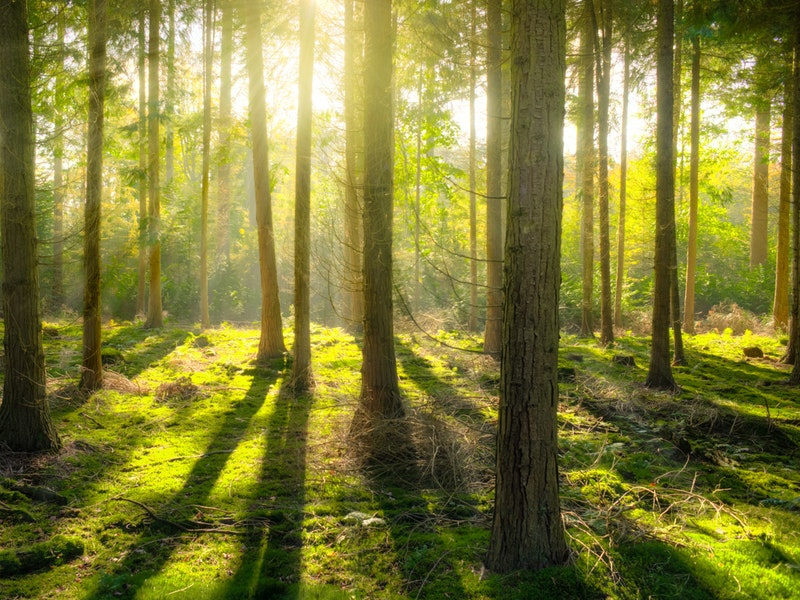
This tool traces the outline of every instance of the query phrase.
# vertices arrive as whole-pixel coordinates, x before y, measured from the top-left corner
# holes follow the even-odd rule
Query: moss
[[[18,575],[55,565],[66,563],[83,554],[84,550],[84,543],[79,539],[60,535],[56,535],[46,542],[37,543],[24,550],[8,550],[0,551],[0,575],[7,576]]]

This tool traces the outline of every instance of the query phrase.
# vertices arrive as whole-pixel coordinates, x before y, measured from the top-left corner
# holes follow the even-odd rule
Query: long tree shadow
[[[280,371],[255,369],[251,385],[244,397],[228,410],[219,426],[210,436],[204,451],[195,463],[180,489],[167,498],[138,498],[134,500],[145,505],[156,515],[170,514],[169,518],[154,519],[148,524],[140,524],[141,531],[122,560],[118,562],[114,570],[101,576],[96,588],[86,596],[90,599],[134,597],[140,589],[168,563],[180,541],[198,534],[174,525],[187,520],[183,515],[193,515],[195,506],[205,504],[216,482],[222,473],[233,452],[242,440],[254,416],[258,413],[281,373]],[[158,540],[165,539],[164,531],[153,531],[158,528],[166,528],[173,543],[169,544],[153,544]],[[150,552],[136,551],[147,544]]]
[[[188,340],[190,333],[182,329],[174,328],[160,329],[157,333],[151,330],[143,329],[139,324],[113,328],[103,339],[104,352],[108,353],[110,368],[118,371],[127,377],[132,378],[138,375],[154,363],[168,355]],[[120,354],[112,353],[115,349]]]
[[[247,537],[246,548],[241,564],[228,585],[222,598],[298,598],[302,561],[304,509],[306,502],[305,488],[308,426],[309,416],[314,399],[312,394],[294,396],[289,384],[285,383],[279,393],[265,430],[266,447],[254,500],[250,508],[251,517],[258,517],[257,525]]]

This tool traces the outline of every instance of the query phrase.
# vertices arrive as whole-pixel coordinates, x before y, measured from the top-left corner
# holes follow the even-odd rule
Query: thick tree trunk
[[[365,311],[360,412],[367,423],[375,425],[386,419],[394,419],[404,416],[404,408],[400,396],[395,357],[393,329],[392,236],[393,185],[392,32],[392,0],[372,0],[365,4],[365,39],[364,86],[366,99],[364,125],[365,142],[364,199],[364,281]]]
[[[484,337],[484,353],[499,356],[502,346],[503,258],[502,241],[502,211],[503,207],[502,180],[502,60],[502,0],[487,0],[487,107],[486,176],[487,180],[486,255],[487,304]]]
[[[630,53],[629,42],[625,39],[624,44],[623,89],[620,143],[620,180],[618,228],[617,235],[617,263],[615,289],[614,326],[621,329],[623,327],[622,300],[625,278],[625,265],[624,261],[625,249],[625,238],[627,191],[627,173],[628,169],[627,142],[629,106],[630,78]]]
[[[789,322],[789,270],[790,224],[791,191],[792,177],[792,135],[794,115],[793,108],[792,79],[788,76],[784,88],[784,98],[781,151],[780,193],[779,198],[778,231],[776,257],[776,279],[773,303],[773,325],[776,330],[785,330]]]
[[[769,100],[764,100],[764,104],[757,106],[755,118],[755,133],[751,225],[750,248],[750,265],[751,269],[766,263],[768,251],[768,214],[769,204],[768,189],[769,167],[770,123],[770,105]]]
[[[792,272],[792,321],[789,347],[784,362],[790,362],[793,366],[790,378],[790,383],[800,386],[800,359],[798,359],[798,350],[800,350],[800,168],[796,168],[800,163],[800,118],[795,118],[793,122],[792,140],[793,144],[793,153],[792,186],[792,245],[793,249]],[[800,7],[795,14],[793,81],[793,111],[795,115],[800,115]]]
[[[282,356],[285,351],[283,337],[272,217],[265,92],[263,66],[260,3],[242,0],[242,15],[245,21],[246,62],[249,80],[249,105],[252,134],[255,192],[262,305],[261,312],[261,329],[257,360],[262,361]]]
[[[559,505],[557,435],[560,254],[563,170],[563,143],[565,48],[565,0],[515,0],[512,4],[512,61],[513,103],[508,225],[505,257],[506,276],[494,518],[486,563],[490,570],[501,572],[522,569],[538,569],[566,563],[569,556]]]
[[[147,168],[147,109],[146,36],[146,10],[141,7],[138,19],[138,60],[137,64],[139,80],[138,105],[138,174],[137,191],[139,203],[138,225],[139,229],[138,244],[138,265],[136,315],[145,315],[146,306],[148,235]]]
[[[103,179],[103,156],[104,108],[106,73],[107,0],[89,0],[89,88],[88,133],[85,216],[84,235],[84,258],[85,288],[83,312],[83,355],[80,388],[86,391],[101,389],[103,382],[101,347],[101,273],[100,264],[101,214]]]
[[[310,209],[312,118],[312,88],[314,61],[314,0],[302,0],[300,4],[299,75],[296,153],[295,218],[295,309],[292,383],[296,392],[306,391],[312,383],[311,349],[310,340],[310,256],[311,236]]]
[[[595,160],[594,139],[594,24],[593,4],[592,0],[583,0],[584,4],[581,19],[578,94],[578,129],[577,133],[578,145],[576,160],[582,211],[581,216],[582,299],[581,306],[582,316],[580,334],[586,337],[594,337],[593,302],[594,272],[594,183]]]
[[[204,63],[203,92],[203,139],[202,162],[201,205],[200,256],[200,327],[204,329],[210,327],[209,306],[208,271],[208,234],[209,188],[211,132],[211,91],[213,72],[213,52],[214,10],[212,0],[205,0],[204,7],[204,49],[203,53]]]
[[[218,260],[227,261],[230,257],[230,234],[229,230],[230,216],[231,165],[229,151],[232,121],[232,77],[231,68],[233,52],[233,9],[231,1],[221,2],[220,74],[219,107],[218,148],[217,215],[216,230],[217,234],[216,253]]]
[[[31,104],[27,2],[2,2],[0,6],[0,137],[0,179],[3,183],[0,192],[0,242],[2,254],[2,294],[3,300],[5,373],[2,402],[0,406],[0,441],[13,451],[54,451],[60,448],[60,441],[49,414],[45,393],[45,370],[41,328],[35,218],[33,121]]]
[[[674,9],[673,0],[658,0],[657,37],[657,134],[656,206],[655,265],[651,354],[648,373],[645,385],[652,388],[674,390],[676,385],[672,375],[669,336],[670,331],[671,267],[675,241],[674,196],[673,116],[674,104],[672,80],[673,72]]]
[[[150,0],[148,60],[148,192],[149,199],[148,214],[149,276],[149,292],[147,318],[145,326],[149,328],[162,327],[161,261],[160,228],[160,181],[159,98],[160,32],[161,10],[161,0]]]
[[[699,36],[695,35],[692,39],[691,120],[690,130],[691,146],[690,169],[689,210],[686,270],[686,281],[684,307],[684,329],[692,335],[695,331],[695,287],[697,252],[699,190],[700,94],[700,67],[701,53]]]

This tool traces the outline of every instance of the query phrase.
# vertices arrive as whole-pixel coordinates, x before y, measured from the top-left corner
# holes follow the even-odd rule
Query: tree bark
[[[776,330],[785,330],[789,322],[789,273],[790,219],[792,176],[792,135],[794,115],[793,109],[792,78],[788,75],[784,87],[784,104],[782,118],[781,162],[778,227],[776,258],[776,279],[773,303],[773,325]],[[791,62],[789,62],[789,72],[791,72]]]
[[[477,42],[476,38],[477,18],[477,0],[472,0],[471,7],[470,40],[469,39],[470,55],[469,119],[469,223],[470,263],[470,302],[468,322],[468,329],[473,332],[478,330],[478,267],[477,244],[477,207],[476,184],[476,113],[475,109],[477,78]]]
[[[569,556],[559,505],[557,435],[560,255],[563,169],[563,143],[565,52],[565,0],[515,0],[512,4],[512,55],[511,68],[513,103],[508,223],[505,258],[506,274],[496,472],[495,510],[486,564],[492,571],[503,572],[519,569],[538,569],[566,563]]]
[[[166,88],[164,96],[165,146],[165,186],[170,198],[171,192],[170,188],[174,178],[174,125],[175,77],[175,0],[167,0],[167,25],[168,29],[167,40],[167,69]]]
[[[672,82],[674,26],[674,0],[658,0],[657,35],[657,65],[656,202],[655,265],[651,350],[649,370],[645,384],[649,388],[676,390],[671,368],[669,335],[670,331],[671,267],[675,237],[674,204],[675,193],[673,143],[673,117],[674,103]]]
[[[232,3],[226,0],[221,3],[220,73],[218,150],[217,215],[216,231],[217,235],[216,254],[219,260],[227,261],[230,257],[230,234],[229,230],[230,214],[231,165],[229,151],[232,121],[232,98],[231,94],[232,80],[231,68],[233,52],[233,10]]]
[[[45,369],[40,316],[35,217],[33,120],[31,101],[27,2],[1,2],[0,7],[0,139],[0,244],[2,252],[5,374],[0,412],[0,439],[10,450],[30,452],[59,450],[61,444],[49,413],[45,392]]]
[[[295,309],[292,383],[296,393],[306,391],[312,383],[310,332],[310,257],[311,235],[310,210],[312,119],[312,91],[314,60],[314,0],[301,0],[300,7],[299,74],[296,154],[295,217]]]
[[[583,0],[582,26],[580,33],[580,48],[578,92],[578,146],[576,159],[582,210],[581,217],[582,296],[581,309],[582,316],[580,334],[586,337],[594,337],[593,302],[594,272],[594,174],[595,167],[594,144],[594,29],[593,0]]]
[[[700,39],[699,35],[693,35],[692,40],[691,106],[690,141],[691,145],[690,168],[688,237],[687,244],[686,277],[684,307],[684,328],[687,333],[694,334],[695,330],[695,288],[697,253],[699,189],[700,95],[700,76],[701,56]]]
[[[770,101],[766,99],[756,107],[752,204],[751,214],[750,265],[751,269],[766,263],[768,250],[768,206],[769,202],[768,191],[769,166],[770,124]],[[756,69],[759,70],[759,64],[765,59],[758,59]]]
[[[263,361],[282,356],[285,351],[283,337],[272,217],[265,92],[263,66],[260,3],[247,0],[241,0],[242,14],[245,21],[246,62],[249,80],[249,105],[252,134],[252,144],[259,254],[262,305],[260,338],[256,360]]]
[[[204,48],[203,53],[204,65],[203,88],[203,131],[201,202],[200,253],[200,323],[202,329],[210,327],[208,278],[208,233],[209,189],[211,130],[211,91],[213,72],[213,50],[214,10],[212,0],[205,0],[203,9],[204,13]]]
[[[60,313],[64,307],[63,262],[64,236],[64,224],[63,220],[64,206],[63,157],[64,147],[64,108],[65,104],[64,93],[65,81],[63,76],[66,55],[65,48],[65,25],[64,6],[59,6],[57,17],[57,37],[59,69],[54,81],[55,95],[54,124],[55,135],[53,153],[53,270],[52,309]]]
[[[146,305],[148,234],[147,172],[147,107],[146,38],[145,34],[146,26],[146,10],[141,7],[138,19],[138,60],[137,64],[139,80],[138,105],[138,174],[137,191],[139,203],[138,225],[139,229],[138,244],[138,265],[136,315],[145,315]]]
[[[502,47],[502,0],[487,0],[487,110],[486,173],[487,182],[486,255],[487,306],[483,349],[486,354],[499,355],[502,347],[503,258],[502,241],[502,214],[504,197],[502,191]]]
[[[792,245],[793,249],[792,272],[792,321],[789,347],[783,361],[794,365],[789,380],[791,384],[800,385],[800,361],[797,356],[800,348],[800,178],[800,169],[796,168],[800,163],[800,118],[794,118],[792,136],[793,152],[792,189]],[[793,111],[795,115],[800,115],[800,6],[795,11],[793,79]]]
[[[626,216],[628,159],[627,144],[630,84],[630,65],[631,61],[629,43],[627,38],[624,42],[623,90],[620,141],[620,178],[619,211],[617,237],[617,263],[615,289],[614,326],[621,329],[623,327],[622,300],[625,278],[625,265],[624,261],[625,249],[625,238]]]
[[[106,0],[89,0],[89,88],[88,133],[84,242],[84,258],[85,288],[83,314],[83,355],[80,388],[85,391],[101,389],[103,382],[101,347],[101,277],[100,243],[101,239],[101,214],[103,179],[103,157],[104,109],[106,74],[107,6]]]

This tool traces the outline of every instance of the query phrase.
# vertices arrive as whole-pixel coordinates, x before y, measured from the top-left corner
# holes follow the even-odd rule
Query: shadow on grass
[[[263,371],[256,369],[250,388],[242,399],[227,411],[221,424],[209,437],[209,441],[202,455],[194,464],[181,489],[168,498],[153,498],[137,499],[149,504],[149,508],[157,515],[171,515],[167,519],[174,522],[190,519],[195,510],[195,506],[204,504],[234,450],[242,440],[252,419],[263,405],[270,390],[281,373],[277,371]],[[177,528],[164,521],[153,521],[148,525],[140,524],[141,531],[112,571],[102,575],[96,588],[85,597],[89,599],[114,598],[133,598],[169,561],[180,541],[191,539],[199,533]],[[168,535],[161,535],[153,529],[163,528]],[[262,376],[268,372],[270,377]]]
[[[103,340],[103,349],[114,349],[122,353],[124,360],[116,364],[108,365],[113,370],[117,370],[127,377],[132,378],[144,371],[154,363],[168,355],[189,338],[190,333],[180,328],[165,328],[158,330],[145,329],[140,325],[129,325],[113,328]]]

